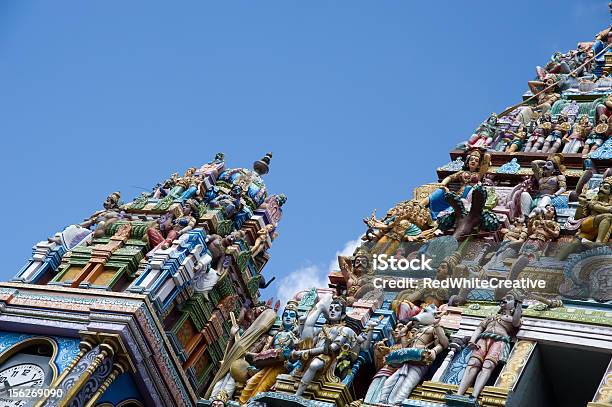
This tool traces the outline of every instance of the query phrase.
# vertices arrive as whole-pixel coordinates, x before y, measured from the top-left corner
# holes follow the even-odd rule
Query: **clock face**
[[[30,387],[42,387],[45,382],[45,371],[38,365],[30,363],[20,363],[4,369],[0,371],[0,407],[22,407],[28,405],[30,400],[15,398],[9,398],[9,390],[14,389]]]
[[[45,378],[45,374],[42,368],[37,365],[29,363],[23,363],[5,369],[0,372],[0,391],[6,388],[6,386],[14,387],[18,386],[23,387],[38,387],[42,386]]]

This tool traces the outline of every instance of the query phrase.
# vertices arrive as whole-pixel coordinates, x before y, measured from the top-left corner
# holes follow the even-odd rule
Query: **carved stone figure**
[[[560,227],[556,219],[556,211],[554,205],[550,204],[544,208],[544,212],[539,212],[528,221],[528,238],[522,243],[518,252],[519,256],[511,268],[509,278],[513,280],[517,278],[522,270],[534,259],[538,259],[545,254],[548,243],[559,237],[560,231]],[[513,244],[508,248],[515,249],[517,245]],[[520,240],[514,243],[521,243]]]
[[[354,253],[353,257],[339,256],[338,259],[339,266],[346,283],[346,300],[348,305],[352,305],[354,302],[367,296],[376,302],[380,301],[382,294],[381,290],[375,288],[372,282],[374,275],[371,266],[369,254],[362,248],[358,248]]]
[[[301,360],[303,364],[303,373],[295,394],[299,396],[303,395],[310,383],[322,374],[334,374],[339,358],[342,353],[354,354],[355,359],[357,354],[351,351],[365,343],[367,345],[371,339],[372,327],[366,330],[369,339],[362,338],[360,342],[358,335],[349,327],[345,325],[344,320],[346,316],[346,302],[340,297],[333,298],[327,297],[319,301],[306,317],[300,333],[301,348],[292,352],[291,361]],[[316,323],[321,315],[325,315],[326,323],[321,327],[316,327]]]
[[[516,294],[509,293],[500,300],[500,308],[497,314],[488,317],[482,321],[472,335],[468,344],[473,351],[456,394],[464,395],[468,388],[473,386],[472,397],[477,398],[486,384],[497,365],[506,361],[510,351],[511,342],[522,323],[522,303]]]
[[[269,248],[268,239],[274,239],[278,236],[274,233],[275,225],[269,224],[262,228],[257,232],[257,237],[251,248],[251,253],[252,257],[255,257],[262,252]]]
[[[590,134],[592,127],[590,124],[589,118],[587,114],[583,114],[580,118],[578,122],[573,126],[571,134],[565,136],[564,139],[565,145],[562,151],[564,153],[577,153],[581,150],[588,135]]]
[[[378,345],[378,352],[385,353],[385,364],[378,372],[368,390],[365,401],[374,404],[378,403],[400,405],[404,399],[408,398],[413,389],[422,379],[436,356],[449,346],[449,342],[443,329],[438,325],[439,319],[435,318],[439,315],[435,306],[431,303],[402,328],[401,324],[395,334],[399,339],[399,346],[391,347],[384,347],[384,343]]]
[[[465,163],[466,162],[464,169],[450,175],[443,179],[441,188],[435,191],[428,197],[424,199],[419,203],[423,206],[428,207],[432,215],[432,219],[437,219],[439,213],[448,210],[451,205],[447,200],[445,194],[450,192],[448,185],[452,183],[459,183],[459,189],[453,193],[459,199],[464,199],[467,203],[471,201],[471,193],[474,186],[481,182],[489,167],[491,158],[484,150],[478,149],[473,149],[467,152]]]
[[[508,144],[504,152],[514,153],[512,152],[521,151],[524,145],[527,138],[527,133],[524,125],[522,123],[517,130],[513,131],[507,130],[506,133],[513,136],[512,138],[505,138]]]
[[[199,206],[196,200],[189,199],[182,205],[176,204],[171,207],[168,213],[161,216],[154,226],[147,228],[147,234],[149,243],[152,248],[150,253],[158,249],[165,249],[169,247],[173,241],[183,234],[192,230],[196,223],[196,218]]]
[[[401,202],[387,212],[387,215],[382,220],[376,219],[376,211],[373,212],[370,218],[363,219],[364,223],[368,226],[368,230],[362,239],[376,242],[375,246],[371,250],[376,253],[394,253],[402,242],[409,242],[426,240],[434,235],[436,228],[436,224],[432,219],[429,210],[416,200],[410,200]]]
[[[472,136],[468,139],[467,144],[469,148],[486,148],[490,146],[495,139],[497,135],[498,129],[498,118],[497,114],[493,113],[486,121],[481,124]]]
[[[119,203],[121,196],[119,192],[110,193],[103,204],[104,209],[95,213],[88,219],[80,224],[79,226],[90,229],[94,228],[94,236],[99,237],[104,236],[107,228],[118,220],[120,211]]]
[[[599,116],[599,122],[591,132],[586,141],[583,148],[582,153],[584,155],[595,152],[606,140],[610,135],[612,131],[609,121],[609,117],[604,114]]]
[[[576,219],[581,219],[579,237],[599,243],[604,243],[609,242],[612,231],[612,202],[611,198],[612,188],[612,177],[607,177],[600,185],[597,195],[594,199],[588,200],[583,194],[579,198],[579,208],[576,212]]]
[[[298,322],[297,304],[294,302],[289,302],[285,308],[281,317],[281,330],[272,336],[262,351],[255,353],[247,353],[244,358],[256,371],[248,380],[240,395],[239,400],[241,404],[247,403],[250,398],[256,394],[270,390],[274,384],[278,375],[293,370],[296,366],[288,360],[299,341],[297,334]]]
[[[522,192],[520,197],[521,203],[521,211],[523,216],[527,217],[533,213],[543,212],[546,206],[552,204],[554,200],[566,190],[567,186],[565,177],[563,174],[564,168],[562,164],[563,155],[556,154],[547,158],[547,160],[533,160],[532,166],[534,177],[537,182],[537,190],[535,196],[526,191]]]
[[[255,353],[261,351],[268,340],[267,333],[273,325],[276,320],[277,316],[276,312],[266,307],[256,318],[242,334],[232,314],[232,324],[231,335],[232,337],[228,343],[221,366],[215,375],[208,390],[207,391],[205,397],[209,399],[216,399],[220,396],[227,399],[232,398],[236,389],[238,383],[244,384],[247,380],[246,371],[248,364],[244,358],[247,352],[251,352]]]
[[[544,144],[541,151],[543,153],[547,153],[552,154],[556,153],[561,145],[563,140],[568,134],[571,128],[571,125],[568,120],[567,115],[563,114],[558,115],[557,121],[552,131],[545,140]]]

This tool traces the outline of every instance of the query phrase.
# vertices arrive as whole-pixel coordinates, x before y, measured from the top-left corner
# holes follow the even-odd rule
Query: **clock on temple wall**
[[[38,337],[19,342],[0,354],[0,407],[22,407],[31,406],[36,403],[37,399],[10,397],[11,389],[42,388],[48,388],[58,375],[57,368],[53,362],[57,351],[57,346],[53,340],[42,337]]]

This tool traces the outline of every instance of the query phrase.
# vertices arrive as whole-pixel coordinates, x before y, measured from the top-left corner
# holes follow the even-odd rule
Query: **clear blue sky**
[[[408,198],[416,185],[435,180],[435,167],[448,162],[448,151],[459,141],[466,138],[484,117],[519,100],[537,64],[544,64],[554,51],[574,48],[578,41],[589,40],[610,22],[607,1],[379,1],[238,1],[234,2],[76,1],[0,1],[0,81],[2,85],[0,132],[2,143],[0,170],[4,195],[0,203],[2,219],[0,280],[9,279],[29,258],[33,244],[100,208],[105,195],[117,189],[128,199],[172,173],[207,161],[218,151],[225,152],[230,166],[248,166],[268,150],[275,153],[267,183],[271,192],[285,192],[289,198],[266,275],[323,275],[338,250],[365,231],[361,219],[377,207],[380,214],[396,201]],[[276,285],[265,294],[277,293]]]

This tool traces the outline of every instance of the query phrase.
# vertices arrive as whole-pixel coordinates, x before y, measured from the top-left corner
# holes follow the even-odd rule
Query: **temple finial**
[[[261,160],[254,161],[253,168],[256,173],[260,175],[264,175],[268,173],[269,171],[269,167],[270,161],[272,157],[272,153],[268,152]]]

